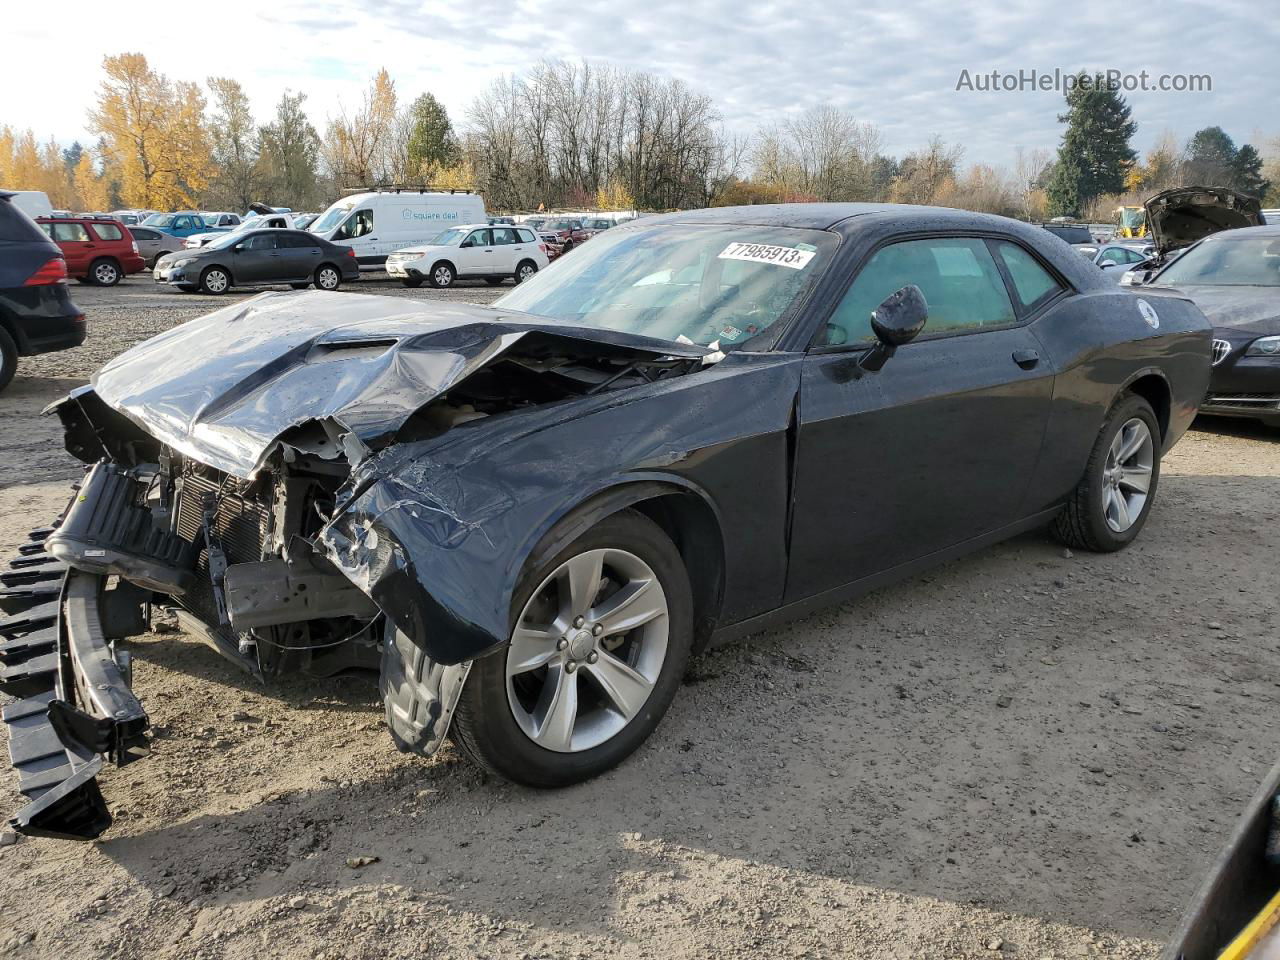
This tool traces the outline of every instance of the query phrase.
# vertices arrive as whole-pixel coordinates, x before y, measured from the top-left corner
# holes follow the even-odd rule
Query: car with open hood
[[[1180,255],[1186,249],[1207,236],[1223,231],[1266,224],[1257,198],[1226,188],[1216,187],[1186,186],[1165,191],[1150,198],[1144,205],[1148,228],[1147,237],[1154,251],[1148,262],[1131,268],[1119,281],[1126,286],[1142,285],[1152,279],[1158,271]]]
[[[35,530],[0,592],[10,611],[3,687],[22,698],[4,716],[27,745],[14,759],[28,804],[12,821],[23,832],[96,837],[111,822],[94,777],[105,762],[128,762],[146,745],[147,713],[130,688],[123,638],[144,631],[151,610],[172,605],[185,627],[257,677],[377,670],[388,729],[399,748],[430,755],[450,733],[468,756],[493,773],[530,786],[561,787],[602,773],[641,747],[677,694],[688,659],[702,648],[775,626],[1021,532],[1046,526],[1074,548],[1117,551],[1137,537],[1156,503],[1161,458],[1185,431],[1208,384],[1210,328],[1193,302],[1170,295],[1154,303],[1118,290],[1099,270],[1040,228],[993,216],[916,205],[792,204],[697,210],[614,227],[488,306],[379,296],[272,293],[228,306],[133,347],[56,405],[69,449],[89,470],[55,525]]]
[[[1245,227],[1211,234],[1185,250],[1181,256],[1158,272],[1142,289],[1146,293],[1189,297],[1199,306],[1213,326],[1212,376],[1200,410],[1206,414],[1254,419],[1280,428],[1280,225]]]

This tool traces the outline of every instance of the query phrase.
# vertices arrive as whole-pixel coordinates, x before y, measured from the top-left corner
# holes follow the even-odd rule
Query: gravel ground
[[[1166,460],[1157,507],[1138,542],[1120,555],[1069,555],[1043,535],[1028,535],[850,604],[701,657],[656,736],[619,770],[568,791],[535,792],[484,779],[449,747],[431,761],[396,754],[381,724],[375,689],[367,677],[261,687],[189,637],[171,633],[136,640],[136,682],[157,730],[151,758],[101,777],[118,820],[103,842],[82,845],[26,840],[0,850],[0,945],[20,957],[824,957],[1153,957],[1275,754],[1279,737],[1275,503],[1280,494],[1277,434],[1247,425],[1199,424]],[[0,548],[7,555],[27,527],[58,511],[74,468],[40,409],[129,343],[207,310],[211,299],[180,296],[135,279],[114,290],[75,290],[91,319],[90,345],[26,362],[0,402]],[[500,290],[462,287],[448,296],[489,301]],[[362,290],[432,298],[373,279]],[[2,780],[0,807],[19,804],[9,779]]]

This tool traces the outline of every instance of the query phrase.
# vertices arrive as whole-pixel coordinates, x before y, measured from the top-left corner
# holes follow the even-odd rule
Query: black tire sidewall
[[[436,264],[431,268],[430,281],[431,285],[436,288],[443,289],[452,288],[457,278],[456,272],[449,264]],[[449,280],[445,283],[441,283],[437,281],[436,276],[437,271],[443,268],[447,270],[449,275]]]
[[[226,293],[231,287],[231,278],[229,273],[223,268],[215,266],[207,267],[201,274],[198,288],[201,292],[211,295],[220,296]],[[227,284],[220,290],[213,290],[208,287],[207,282],[207,278],[210,272],[218,272],[227,278]]]
[[[5,328],[0,327],[0,392],[6,388],[15,376],[18,363],[18,350],[15,342]]]
[[[518,285],[530,278],[538,272],[537,264],[531,260],[524,260],[518,264],[513,278],[516,284]],[[521,279],[521,271],[527,266],[532,268],[528,278]]]
[[[336,268],[326,265],[321,265],[316,271],[313,280],[314,285],[317,289],[331,292],[338,289],[341,284],[341,274]],[[327,271],[332,272],[336,278],[332,287],[328,287],[322,286],[320,279],[321,275]]]
[[[689,658],[693,631],[693,601],[687,573],[675,545],[655,523],[635,511],[625,510],[608,517],[551,557],[528,567],[513,600],[511,618],[513,623],[535,589],[556,566],[575,554],[602,547],[615,547],[637,554],[657,575],[667,597],[669,625],[667,656],[658,679],[642,712],[614,737],[593,749],[572,753],[560,753],[540,747],[527,737],[512,714],[506,688],[506,648],[476,661],[462,694],[471,729],[488,764],[508,779],[534,787],[560,787],[592,778],[621,763],[649,737],[668,709],[677,692]]]
[[[1098,438],[1089,464],[1086,521],[1097,544],[1104,550],[1118,550],[1133,541],[1145,525],[1155,501],[1161,465],[1161,432],[1158,421],[1149,403],[1137,395],[1127,395],[1114,406]],[[1103,506],[1103,473],[1105,469],[1107,453],[1114,438],[1124,424],[1135,417],[1142,419],[1150,431],[1154,447],[1151,481],[1146,501],[1137,519],[1127,530],[1117,533],[1106,523]]]

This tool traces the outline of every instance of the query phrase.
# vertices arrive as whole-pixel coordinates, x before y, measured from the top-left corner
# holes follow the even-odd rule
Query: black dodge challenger
[[[130,661],[119,639],[144,631],[153,604],[173,605],[186,626],[257,676],[378,669],[389,729],[400,747],[429,755],[447,733],[484,768],[527,785],[562,786],[603,772],[627,757],[653,730],[673,699],[689,657],[707,644],[759,631],[1039,525],[1078,549],[1120,550],[1140,532],[1154,503],[1162,455],[1183,434],[1207,389],[1211,329],[1191,301],[1125,293],[1046,230],[991,216],[922,207],[835,204],[716,209],[645,219],[607,232],[487,307],[319,292],[262,295],[177,327],[122,354],[57,406],[70,452],[90,466],[57,524],[36,531],[3,578],[4,689],[23,698],[5,707],[13,761],[30,802],[12,821],[24,833],[92,838],[111,822],[94,777],[105,762],[126,763],[146,747],[147,714],[129,689]]]

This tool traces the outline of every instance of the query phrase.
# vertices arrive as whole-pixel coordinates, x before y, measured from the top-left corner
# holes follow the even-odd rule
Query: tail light
[[[56,257],[48,260],[24,281],[24,286],[41,286],[67,282],[68,276],[65,260],[61,257]]]
[[[548,254],[548,246],[544,243],[539,243],[539,246],[544,255]]]
[[[139,255],[139,250],[136,241],[131,243],[132,251],[135,255]]]
[[[356,255],[355,249],[351,247],[346,247],[346,256],[347,256],[355,259]]]

